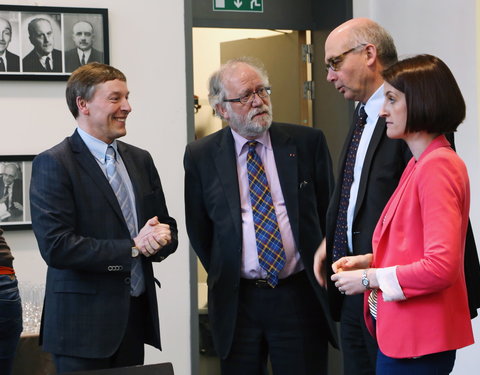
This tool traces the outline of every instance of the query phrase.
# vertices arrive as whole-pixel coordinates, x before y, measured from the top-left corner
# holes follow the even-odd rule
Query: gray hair
[[[386,68],[398,61],[397,51],[392,37],[387,30],[375,22],[370,20],[367,24],[352,28],[351,39],[352,45],[358,45],[368,43],[375,45],[377,52],[377,56],[382,65]]]
[[[209,103],[214,110],[216,115],[222,119],[224,118],[217,112],[216,108],[218,104],[223,106],[226,95],[223,80],[228,71],[234,69],[237,64],[246,64],[256,70],[266,86],[269,86],[269,81],[268,74],[263,64],[257,59],[250,57],[241,57],[239,58],[231,59],[224,64],[210,76],[209,83]]]

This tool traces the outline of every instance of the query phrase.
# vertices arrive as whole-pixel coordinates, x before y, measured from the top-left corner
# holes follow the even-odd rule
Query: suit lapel
[[[409,181],[414,173],[416,167],[416,163],[412,160],[410,164],[406,168],[399,183],[395,191],[386,206],[379,220],[383,220],[381,232],[380,237],[381,237],[391,222],[394,216],[395,212],[402,197],[405,191]]]
[[[79,164],[84,170],[86,174],[90,176],[92,180],[102,192],[120,219],[124,222],[124,218],[116,197],[107,179],[93,156],[77,132],[76,130],[70,139],[71,147],[75,157]]]
[[[282,192],[285,202],[290,223],[295,239],[296,243],[299,244],[299,228],[298,183],[298,155],[296,145],[290,136],[274,125],[270,129],[270,134],[275,160],[278,175]]]
[[[241,228],[242,230],[241,217],[240,192],[239,191],[237,169],[235,150],[234,140],[229,127],[226,127],[219,135],[218,146],[213,152],[212,156],[217,170],[218,177],[223,187],[232,219],[234,228],[236,228],[237,234],[241,239]]]

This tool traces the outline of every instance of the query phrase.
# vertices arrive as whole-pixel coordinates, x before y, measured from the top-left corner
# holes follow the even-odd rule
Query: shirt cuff
[[[381,289],[383,298],[385,302],[397,301],[406,300],[396,274],[396,270],[397,266],[382,268],[376,269],[376,275],[379,286],[379,289]]]

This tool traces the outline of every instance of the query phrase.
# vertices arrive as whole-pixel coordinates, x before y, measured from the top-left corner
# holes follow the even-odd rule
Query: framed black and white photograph
[[[29,191],[31,176],[33,155],[14,155],[10,156],[0,156],[0,225],[4,230],[15,229],[31,229],[31,221],[29,195]]]
[[[108,19],[108,9],[100,8],[35,7],[31,6],[0,5],[0,79],[7,80],[67,80],[70,74],[80,66],[92,62],[99,62],[109,64]]]

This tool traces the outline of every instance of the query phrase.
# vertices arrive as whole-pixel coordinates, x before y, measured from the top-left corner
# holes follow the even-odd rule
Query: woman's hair
[[[452,73],[445,63],[437,57],[425,54],[416,56],[402,60],[385,69],[382,75],[385,81],[404,94],[407,106],[407,121],[405,129],[406,133],[424,131],[431,133],[445,133],[454,132],[465,117],[466,107],[462,94]]]

